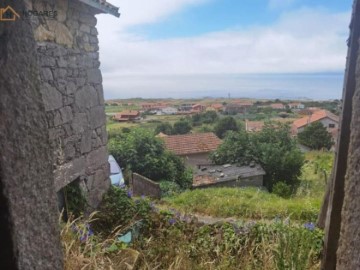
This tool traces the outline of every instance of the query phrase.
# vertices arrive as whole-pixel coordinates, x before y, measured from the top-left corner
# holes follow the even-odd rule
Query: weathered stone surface
[[[90,27],[89,26],[85,24],[81,24],[81,25],[79,30],[86,33],[90,34]]]
[[[102,82],[102,78],[100,70],[96,68],[97,69],[88,69],[87,72],[87,78],[89,83],[101,84]]]
[[[88,196],[90,203],[96,205],[99,201],[103,193],[109,186],[108,180],[109,172],[107,165],[107,159],[106,148],[107,136],[105,127],[106,119],[104,111],[104,104],[101,73],[99,69],[100,64],[99,60],[97,32],[95,27],[96,21],[94,14],[94,9],[78,1],[55,0],[51,2],[47,0],[41,1],[32,0],[38,8],[43,5],[42,9],[56,9],[58,13],[57,20],[39,20],[32,22],[34,30],[41,26],[40,30],[50,35],[54,34],[54,39],[38,42],[39,63],[42,70],[41,74],[42,88],[46,89],[43,99],[47,110],[47,119],[54,155],[54,167],[56,171],[56,190],[77,179],[85,179],[89,182],[93,181],[96,192],[90,190]],[[98,149],[103,149],[102,156]]]
[[[84,133],[83,134],[81,141],[80,150],[82,154],[84,154],[90,152],[92,148],[92,143],[91,145],[92,140],[91,135],[92,137],[92,132],[93,131],[89,130]]]
[[[35,31],[34,32],[35,39],[40,42],[45,41],[53,41],[55,40],[55,36],[54,32],[48,31],[43,25],[39,25]]]
[[[55,110],[61,108],[63,105],[62,99],[62,95],[61,93],[57,91],[57,89],[53,87],[49,84],[47,83],[43,83],[43,84],[41,87],[41,91],[45,107],[45,110],[48,111]]]
[[[50,68],[43,68],[41,71],[41,79],[46,82],[53,81],[53,77],[52,72]]]
[[[98,100],[98,96],[94,87],[90,86],[85,86],[76,92],[75,97],[76,106],[77,106],[80,111],[84,111],[86,108],[90,108],[95,106],[99,104]]]
[[[68,4],[68,0],[57,0],[57,17],[56,19],[60,22],[65,22],[66,18],[67,18]]]
[[[65,186],[74,180],[83,175],[85,175],[86,161],[85,157],[83,156],[81,157],[73,160],[57,168],[54,173],[55,175],[55,189],[58,191]]]
[[[70,106],[67,106],[60,109],[56,112],[55,113],[54,122],[54,126],[56,127],[64,124],[69,122],[73,119],[73,115],[72,110]]]
[[[92,129],[100,127],[106,122],[106,117],[103,106],[96,106],[98,107],[91,108],[90,111],[90,117],[89,115],[90,121],[90,125]]]
[[[102,166],[107,163],[108,155],[106,147],[105,146],[93,151],[92,151],[87,155],[86,162],[86,170],[88,174],[92,174],[93,173]]]
[[[24,20],[18,20],[14,22],[0,24],[0,150],[0,234],[1,250],[0,255],[1,269],[52,269],[57,270],[63,269],[62,260],[63,256],[59,236],[56,197],[54,187],[52,166],[53,158],[47,132],[46,116],[40,90],[38,63],[33,32],[28,21]],[[5,1],[5,5],[9,4],[16,10],[25,10],[22,0],[15,1]]]
[[[54,20],[48,20],[47,23],[48,27],[51,32],[55,33],[55,42],[58,44],[64,45],[68,47],[72,47],[73,45],[73,36],[69,30],[64,24]]]

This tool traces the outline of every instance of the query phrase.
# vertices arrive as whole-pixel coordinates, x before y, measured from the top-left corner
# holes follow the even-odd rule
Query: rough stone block
[[[82,154],[87,153],[91,151],[91,146],[92,148],[91,141],[92,140],[91,137],[92,133],[89,129],[88,131],[84,132],[82,136],[80,147],[80,151]]]
[[[74,180],[81,176],[85,175],[86,161],[85,157],[81,157],[73,160],[57,168],[54,173],[55,175],[55,185],[56,191],[58,191],[65,186]]]
[[[49,84],[47,83],[43,83],[41,87],[41,91],[45,107],[45,110],[48,111],[55,110],[60,108],[63,106],[62,95],[57,89],[53,87]]]
[[[41,71],[41,79],[46,82],[53,81],[53,77],[52,72],[50,68],[42,68]]]
[[[98,96],[96,91],[94,87],[90,86],[85,86],[76,92],[75,97],[75,103],[79,111],[85,111],[85,109],[93,107],[97,105],[98,105]]]
[[[67,17],[68,5],[68,1],[66,0],[57,0],[57,18],[56,18],[59,22],[63,22],[65,21]]]
[[[84,32],[90,34],[91,29],[90,29],[89,25],[85,24],[81,24],[80,29],[78,29],[82,32]]]
[[[82,133],[89,128],[89,124],[86,113],[79,113],[75,114],[72,124],[73,129],[76,134],[78,134]]]
[[[105,146],[93,151],[92,151],[87,155],[86,160],[86,172],[89,176],[89,174],[93,174],[97,169],[101,168],[104,164],[108,162],[108,153],[106,148]]]
[[[55,34],[52,32],[46,29],[43,25],[39,25],[34,32],[35,41],[36,40],[40,42],[47,41],[54,41],[55,39]]]
[[[70,106],[65,106],[67,107],[62,108],[56,112],[55,111],[54,123],[54,127],[59,126],[72,120],[73,119],[73,115],[72,110]]]
[[[104,108],[103,106],[96,106],[98,107],[91,108],[90,113],[89,120],[90,118],[90,125],[92,129],[94,129],[103,126],[106,122],[106,117],[105,113]]]
[[[102,76],[100,70],[96,68],[92,69],[88,69],[87,72],[87,78],[89,83],[101,84],[102,82]]]

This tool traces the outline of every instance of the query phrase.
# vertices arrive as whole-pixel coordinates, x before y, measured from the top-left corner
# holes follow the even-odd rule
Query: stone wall
[[[87,194],[90,206],[96,207],[105,191],[110,186],[108,164],[107,160],[108,156],[106,147],[107,141],[106,122],[101,74],[98,47],[97,31],[95,27],[97,21],[95,17],[96,10],[78,1],[59,0],[49,1],[28,0],[27,5],[29,10],[56,10],[57,14],[56,19],[35,17],[31,19],[37,44],[37,50],[39,57],[41,88],[48,122],[49,136],[54,155],[55,187],[57,191],[78,178]]]
[[[161,192],[160,185],[157,183],[145,177],[138,174],[134,173],[132,177],[131,186],[132,191],[134,196],[143,196],[141,195],[148,196],[154,198],[160,199],[161,197]]]
[[[39,73],[36,55],[36,46],[29,22],[25,20],[18,20],[14,22],[0,22],[0,150],[0,269],[35,269],[42,270],[51,269],[58,270],[63,269],[63,256],[60,241],[56,197],[53,180],[53,157],[49,142],[45,110],[40,91]],[[1,5],[10,5],[16,10],[22,10],[24,6],[23,0],[4,0]]]

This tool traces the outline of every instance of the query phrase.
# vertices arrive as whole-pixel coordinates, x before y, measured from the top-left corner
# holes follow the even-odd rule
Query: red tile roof
[[[169,136],[162,138],[164,140],[166,148],[171,151],[178,155],[185,155],[190,154],[205,153],[215,151],[222,141],[213,133],[198,133],[194,134],[178,135]]]
[[[293,126],[297,128],[300,128],[307,125],[308,124],[318,121],[325,118],[329,118],[334,121],[337,122],[339,122],[339,117],[326,110],[318,110],[320,111],[315,111],[312,115],[303,117],[303,118],[296,120],[293,122]]]

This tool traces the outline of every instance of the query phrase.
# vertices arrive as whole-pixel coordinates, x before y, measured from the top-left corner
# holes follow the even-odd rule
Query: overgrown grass
[[[168,207],[172,207],[184,212],[193,212],[202,215],[207,215],[217,217],[232,217],[248,219],[272,219],[276,217],[289,217],[292,219],[302,221],[315,221],[319,212],[326,186],[325,175],[329,179],[333,163],[334,153],[330,152],[313,151],[305,154],[306,160],[302,173],[300,184],[296,194],[287,199],[282,198],[278,196],[256,188],[214,188],[199,190],[187,191],[179,195],[167,198],[163,200]]]
[[[190,212],[217,217],[233,217],[249,219],[272,219],[276,217],[290,217],[291,219],[305,221],[315,221],[317,217],[320,207],[322,198],[316,198],[308,197],[285,199],[261,190],[254,188],[213,188],[207,189],[188,191],[174,197],[165,198],[164,200],[169,206],[180,210],[184,212]]]

